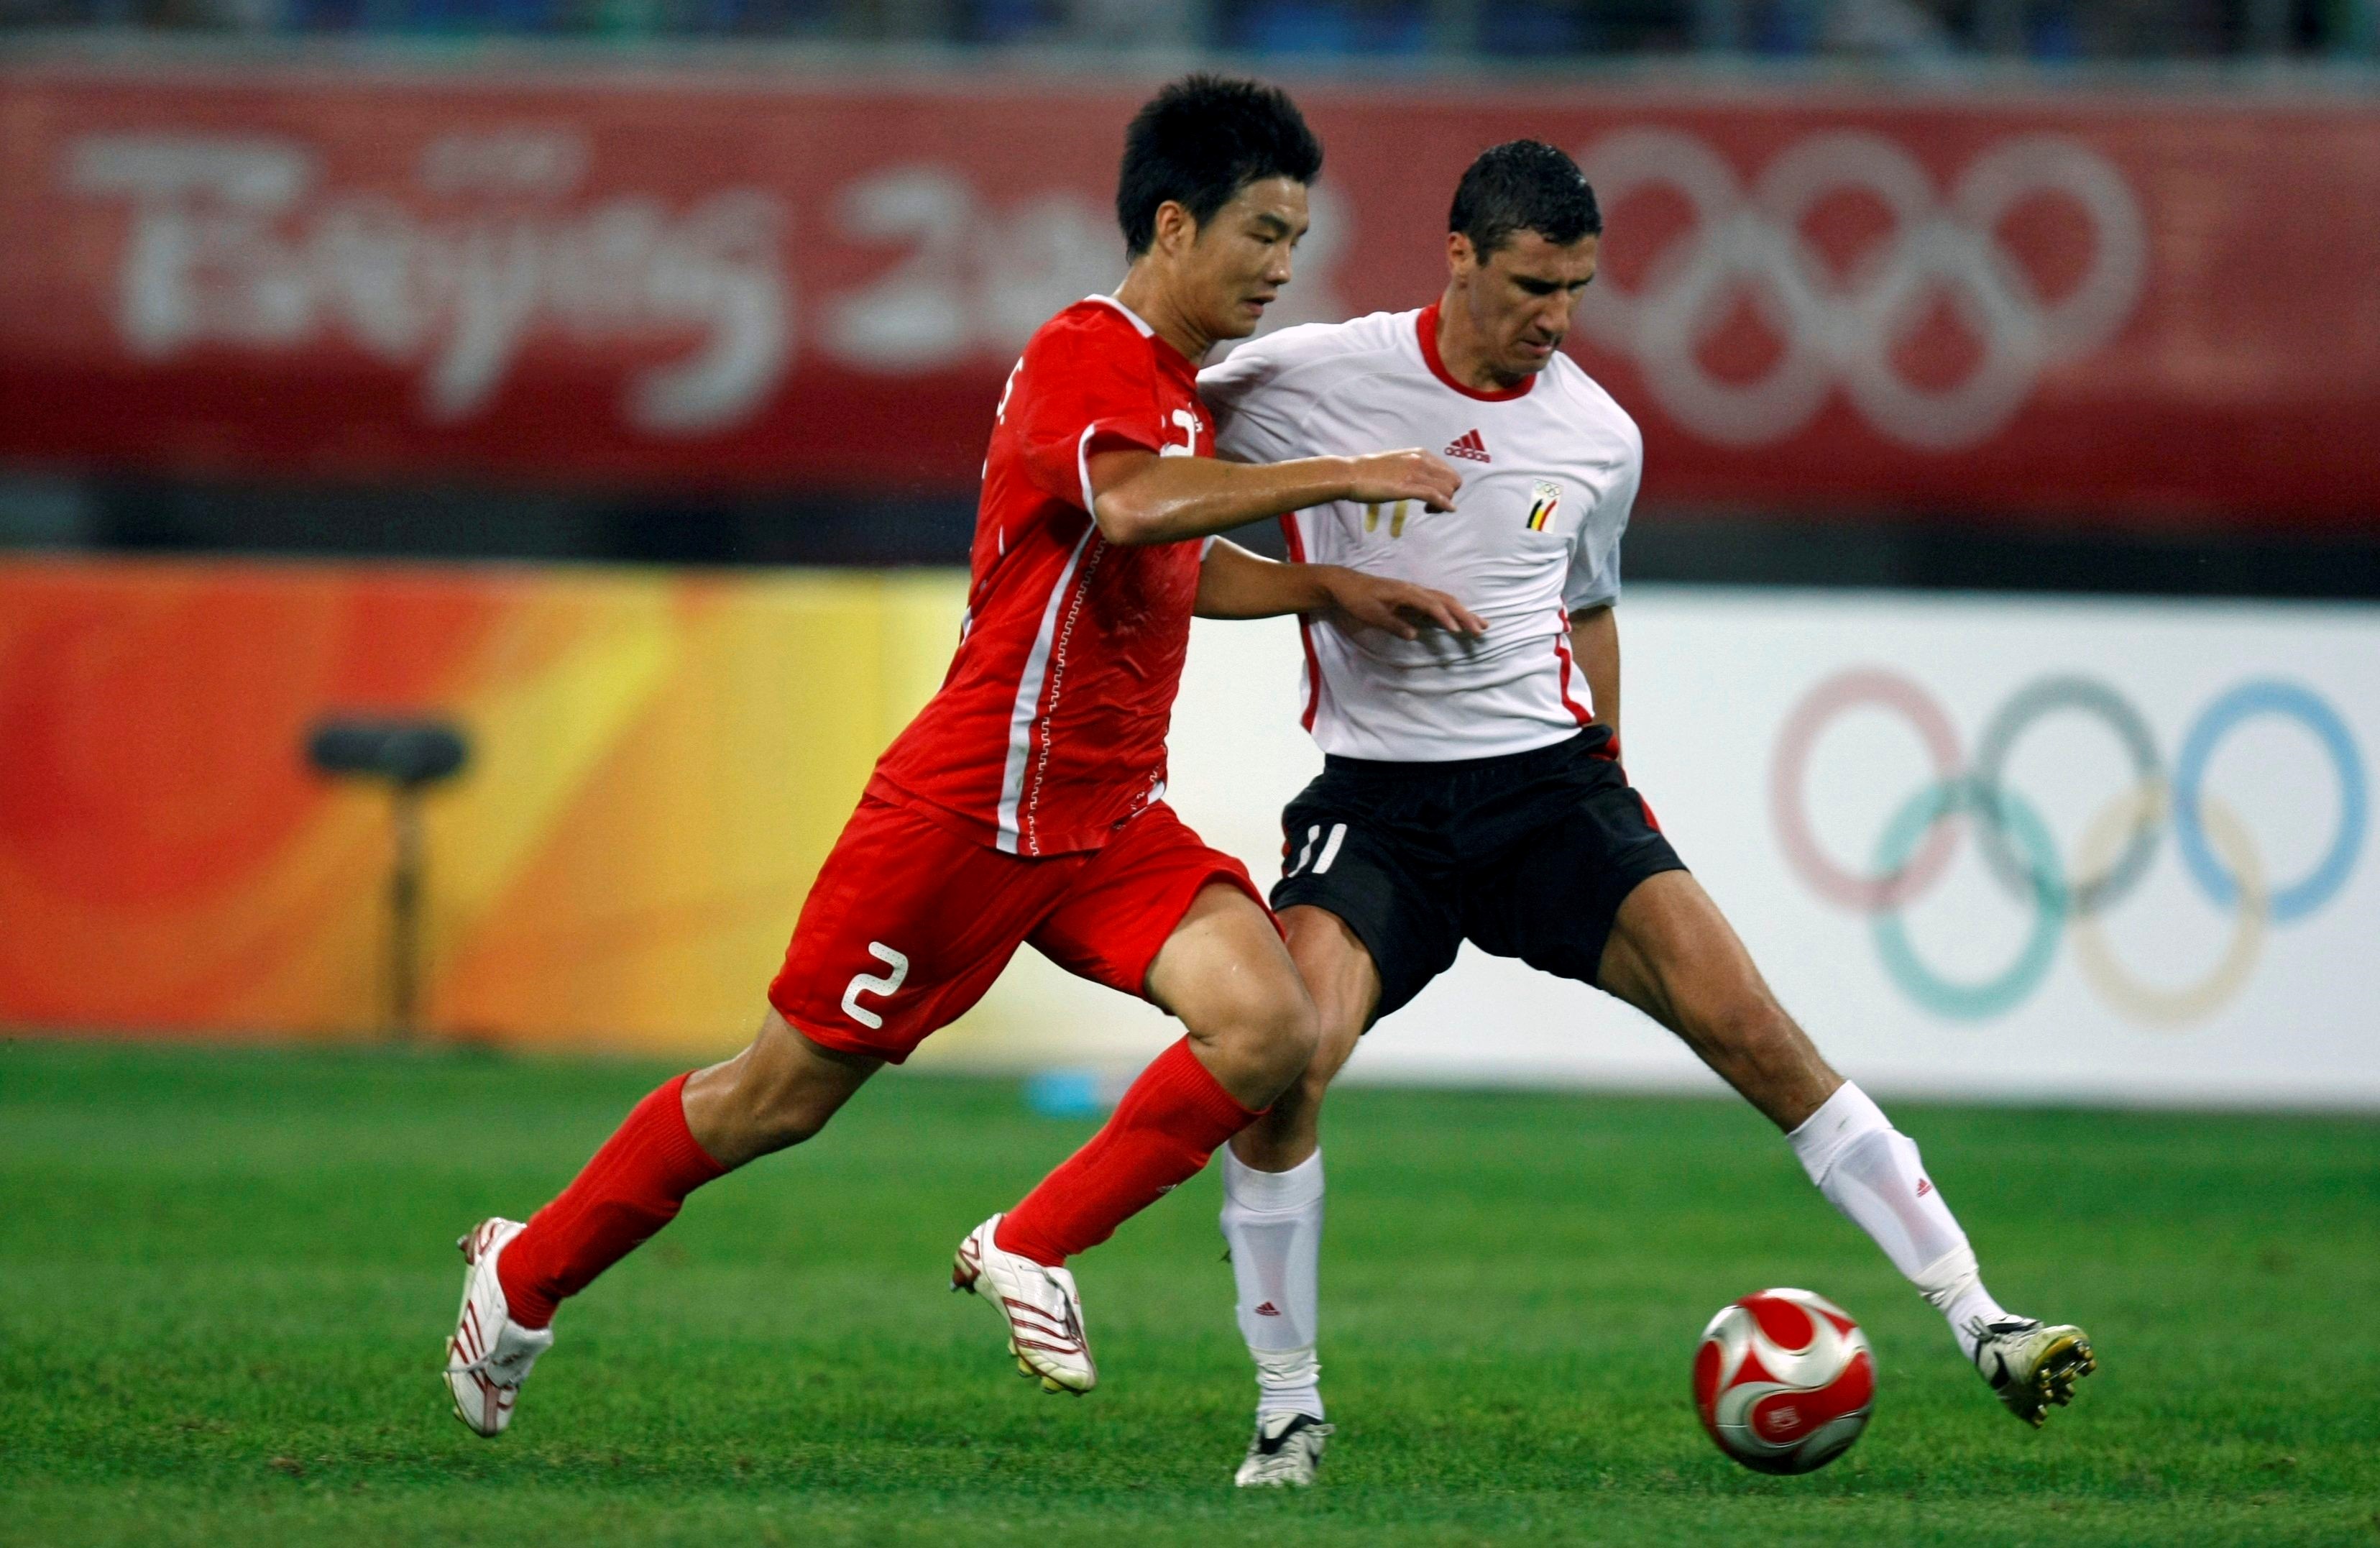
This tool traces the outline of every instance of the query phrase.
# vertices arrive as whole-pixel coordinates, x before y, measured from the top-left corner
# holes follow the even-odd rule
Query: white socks
[[[1324,1213],[1324,1174],[1320,1152],[1283,1173],[1262,1172],[1242,1163],[1226,1144],[1221,1154],[1224,1199],[1220,1225],[1229,1247],[1238,1291],[1238,1321],[1259,1374],[1258,1420],[1290,1412],[1325,1418],[1318,1388],[1319,1365],[1316,1351],[1318,1309],[1318,1249]]]
[[[1895,1129],[1876,1104],[1853,1084],[1847,1082],[1787,1138],[1812,1181],[1839,1210],[1871,1237],[1888,1259],[1949,1322],[1962,1349],[1972,1361],[1977,1341],[1969,1324],[2008,1315],[1982,1286],[1976,1261],[1965,1235],[1925,1174],[1915,1144]]]
[[[1868,1234],[1891,1262],[1947,1319],[1970,1361],[1977,1345],[1971,1324],[2008,1316],[1985,1288],[1968,1239],[1924,1170],[1918,1150],[1855,1085],[1847,1082],[1787,1138],[1814,1184],[1841,1213]],[[1318,1384],[1318,1252],[1324,1215],[1324,1171],[1320,1152],[1286,1172],[1269,1173],[1248,1167],[1225,1145],[1220,1155],[1224,1202],[1220,1224],[1230,1250],[1238,1292],[1237,1319],[1258,1372],[1260,1420],[1287,1412],[1326,1418]]]

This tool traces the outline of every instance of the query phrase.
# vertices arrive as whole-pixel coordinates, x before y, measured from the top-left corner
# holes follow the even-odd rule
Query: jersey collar
[[[1084,298],[1084,302],[1109,308],[1127,321],[1143,338],[1148,341],[1160,360],[1195,382],[1196,366],[1157,333],[1151,325],[1129,307],[1111,295],[1096,293]]]
[[[1086,302],[1110,308],[1125,319],[1145,338],[1155,338],[1155,330],[1133,310],[1111,295],[1095,293],[1083,299]]]
[[[1434,302],[1417,313],[1417,333],[1420,350],[1429,372],[1444,385],[1463,396],[1478,401],[1501,402],[1513,400],[1527,395],[1535,385],[1536,376],[1527,377],[1518,386],[1500,391],[1485,391],[1468,386],[1452,376],[1443,364],[1437,342],[1439,305]]]

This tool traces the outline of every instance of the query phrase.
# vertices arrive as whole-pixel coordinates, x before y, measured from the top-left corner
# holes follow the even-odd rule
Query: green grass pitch
[[[1231,1488],[1253,1388],[1232,1323],[1210,1176],[1181,1188],[1078,1264],[1106,1385],[1085,1400],[1045,1396],[1013,1375],[989,1310],[944,1291],[949,1249],[1078,1141],[1089,1126],[1030,1115],[1012,1083],[887,1075],[819,1140],[703,1191],[676,1225],[567,1309],[509,1436],[482,1443],[454,1421],[434,1375],[460,1280],[451,1239],[483,1213],[527,1211],[558,1186],[663,1068],[456,1054],[195,1051],[13,1042],[0,1052],[0,1542],[16,1543],[824,1544],[1936,1543],[2380,1542],[2380,1126],[2369,1121],[1900,1107],[2009,1304],[2087,1325],[2103,1368],[2040,1434],[2004,1415],[1961,1360],[1937,1319],[1812,1190],[1766,1125],[1732,1103],[1349,1090],[1330,1118],[1324,1356],[1337,1442],[1311,1493],[1249,1497]],[[1880,1402],[1864,1441],[1819,1475],[1767,1480],[1726,1462],[1697,1430],[1685,1395],[1694,1335],[1724,1300],[1771,1283],[1817,1288],[1862,1317],[1879,1353]]]

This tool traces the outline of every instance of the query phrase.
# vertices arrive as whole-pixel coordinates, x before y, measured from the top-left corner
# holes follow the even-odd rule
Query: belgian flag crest
[[[1533,487],[1533,500],[1526,520],[1528,530],[1538,532],[1547,530],[1558,510],[1561,492],[1560,484],[1550,481],[1537,481]]]

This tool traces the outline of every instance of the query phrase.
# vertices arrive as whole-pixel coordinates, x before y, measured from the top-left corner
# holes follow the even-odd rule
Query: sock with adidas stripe
[[[1224,1201],[1220,1226],[1228,1244],[1238,1292],[1238,1321],[1258,1374],[1259,1420],[1288,1412],[1326,1418],[1318,1384],[1318,1249],[1324,1214],[1324,1172],[1319,1151],[1296,1166],[1276,1174],[1247,1166],[1226,1146],[1221,1165]]]
[[[1893,1127],[1876,1103],[1848,1080],[1787,1139],[1813,1181],[1840,1212],[1866,1232],[1900,1271],[1945,1315],[1961,1348],[1972,1361],[1978,1342],[1974,1325],[2008,1316],[1984,1287],[1969,1240],[1925,1170],[1915,1143]]]

